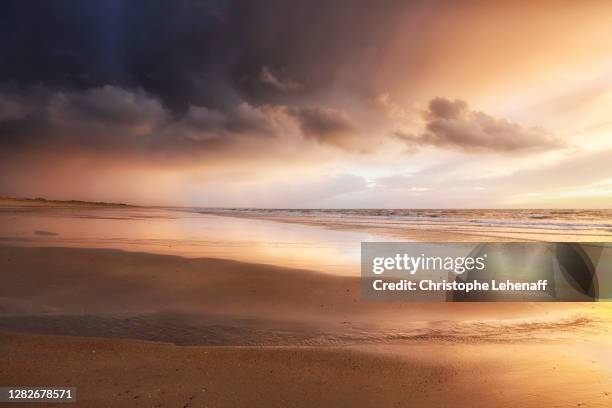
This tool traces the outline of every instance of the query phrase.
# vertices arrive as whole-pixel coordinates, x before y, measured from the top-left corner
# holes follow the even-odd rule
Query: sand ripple
[[[222,345],[243,346],[315,345],[319,346],[370,343],[393,343],[427,341],[455,343],[494,342],[531,342],[580,339],[587,335],[600,335],[610,333],[610,323],[593,315],[577,314],[553,320],[540,318],[481,321],[461,321],[413,322],[400,328],[378,327],[351,324],[346,322],[338,327],[301,327],[293,323],[285,327],[277,322],[257,321],[242,322],[216,318],[207,320],[200,317],[186,316],[169,313],[147,315],[125,316],[64,315],[12,316],[0,318],[0,330],[7,330],[33,333],[95,337],[126,338],[172,343],[180,345]]]

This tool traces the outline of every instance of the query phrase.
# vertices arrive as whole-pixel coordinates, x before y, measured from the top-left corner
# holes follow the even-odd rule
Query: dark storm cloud
[[[21,149],[78,150],[95,149],[103,146],[126,147],[130,145],[130,135],[149,131],[164,122],[166,113],[158,100],[151,98],[142,91],[131,92],[112,86],[108,86],[81,91],[53,91],[47,88],[38,86],[26,89],[11,90],[0,86],[0,99],[13,106],[18,115],[0,115],[0,149]]]
[[[325,94],[341,88],[348,92],[364,92],[361,71],[367,71],[370,64],[359,64],[359,70],[345,68],[371,51],[380,37],[376,22],[386,21],[396,6],[372,7],[368,1],[311,2],[306,0],[252,2],[204,0],[153,0],[148,2],[108,0],[90,2],[77,0],[9,1],[0,3],[0,90],[0,147],[6,151],[31,148],[55,150],[94,151],[98,150],[158,152],[166,154],[212,152],[220,146],[227,147],[239,139],[278,136],[278,121],[291,120],[302,130],[304,137],[351,150],[355,129],[348,116],[327,107]]]
[[[260,74],[260,81],[265,84],[279,91],[284,92],[288,92],[293,91],[299,89],[300,85],[292,80],[290,79],[282,79],[277,76],[271,69],[264,65]]]
[[[289,109],[288,110],[289,115],[296,119],[303,134],[308,138],[315,140],[320,143],[333,145],[350,150],[355,149],[356,129],[345,113],[333,109],[321,107],[298,107]]]
[[[278,135],[277,110],[271,107],[254,107],[245,102],[223,111],[193,105],[183,114],[175,114],[164,108],[160,100],[142,90],[130,90],[108,85],[80,91],[63,91],[37,87],[16,90],[12,87],[0,87],[0,108],[5,108],[0,115],[0,154],[23,152],[47,154],[77,153],[85,157],[92,157],[103,154],[113,154],[107,158],[122,158],[126,155],[137,160],[160,158],[173,161],[213,156],[219,153],[240,150],[240,141],[251,138],[259,138],[264,142]],[[251,154],[257,149],[252,147]]]
[[[189,163],[205,158],[217,160],[230,160],[240,157],[252,157],[266,154],[276,145],[282,145],[283,139],[290,133],[328,145],[356,151],[357,131],[347,115],[334,109],[317,106],[300,108],[277,105],[265,105],[255,106],[243,101],[233,106],[221,109],[192,105],[184,112],[174,112],[166,108],[159,98],[141,89],[126,89],[109,85],[81,90],[61,90],[38,86],[23,88],[5,85],[0,87],[0,153],[4,158],[13,153],[28,153],[53,156],[73,154],[81,158],[94,157],[106,158],[110,163],[125,160],[177,163]]]
[[[90,89],[82,92],[58,92],[53,95],[48,106],[48,112],[52,121],[58,121],[75,123],[80,121],[89,126],[101,125],[122,126],[138,126],[148,123],[153,126],[164,121],[166,113],[159,100],[152,98],[141,90],[130,91],[108,85],[103,87]]]
[[[11,84],[0,87],[0,150],[25,149],[127,153],[157,153],[161,156],[223,153],[246,141],[262,140],[262,151],[271,138],[279,138],[290,124],[300,129],[304,138],[349,150],[362,150],[365,118],[356,119],[354,104],[382,91],[376,88],[381,66],[397,66],[385,61],[392,52],[393,27],[419,27],[426,19],[429,7],[426,2],[386,2],[375,5],[365,0],[323,2],[306,0],[227,1],[207,0],[152,0],[147,2],[110,0],[88,1],[73,0],[11,1],[0,2],[0,83]],[[459,102],[432,102],[425,132],[418,137],[402,136],[409,144],[459,148],[466,150],[514,151],[544,149],[558,143],[539,129],[530,129],[468,109]],[[411,57],[401,64],[402,72],[412,72]],[[400,47],[409,51],[419,48],[417,41]]]
[[[523,152],[548,150],[565,147],[565,143],[550,134],[543,129],[534,127],[525,127],[502,118],[495,117],[482,112],[470,110],[468,104],[461,100],[451,100],[444,98],[436,98],[430,101],[428,109],[424,114],[426,124],[424,133],[418,136],[397,132],[396,136],[407,143],[412,148],[417,148],[423,146],[431,146],[474,152],[518,153]]]
[[[386,22],[398,6],[391,5],[372,7],[368,1],[315,2],[304,0],[288,1],[272,0],[258,2],[203,0],[153,0],[148,2],[111,0],[89,1],[72,0],[10,1],[0,3],[0,81],[15,81],[18,85],[44,84],[51,87],[83,89],[110,85],[131,89],[141,89],[158,98],[173,111],[187,111],[191,104],[211,108],[227,108],[244,100],[251,104],[280,103],[311,96],[337,82],[347,63],[356,69],[353,85],[362,84],[360,71],[367,72],[367,64],[354,65],[353,61],[377,47],[380,34],[379,23]],[[293,91],[290,96],[280,91]]]
[[[219,52],[223,45],[216,40],[223,29],[223,23],[217,12],[220,6],[214,2],[172,1],[150,1],[144,6],[141,2],[105,0],[92,2],[73,0],[43,1],[7,1],[0,4],[0,50],[3,62],[0,66],[0,77],[4,81],[14,81],[21,85],[42,84],[56,88],[76,88],[80,89],[112,85],[131,89],[140,88],[158,97],[169,107],[187,109],[189,102],[198,104],[226,96],[223,66],[227,66],[231,57],[229,52]]]

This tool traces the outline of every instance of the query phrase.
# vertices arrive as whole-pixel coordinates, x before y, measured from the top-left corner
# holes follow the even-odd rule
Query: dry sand
[[[358,278],[215,259],[196,259],[99,249],[31,248],[0,247],[0,332],[0,384],[20,386],[77,386],[79,406],[170,406],[308,406],[531,407],[612,406],[612,309],[609,304],[457,303],[367,303],[360,300]]]
[[[575,355],[577,348],[565,345],[496,345],[484,344],[456,345],[420,343],[372,349],[368,351],[334,347],[186,347],[148,342],[69,337],[37,336],[0,333],[0,377],[4,385],[27,386],[52,385],[77,387],[77,406],[90,407],[120,406],[125,407],[285,406],[456,407],[609,407],[612,403],[612,380],[609,367],[596,360]]]

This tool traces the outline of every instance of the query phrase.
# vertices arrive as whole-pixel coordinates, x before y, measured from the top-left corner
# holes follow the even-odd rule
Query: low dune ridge
[[[71,200],[53,200],[40,197],[34,198],[24,198],[4,197],[0,197],[0,207],[4,206],[35,207],[135,207],[132,205],[124,203],[93,201]]]

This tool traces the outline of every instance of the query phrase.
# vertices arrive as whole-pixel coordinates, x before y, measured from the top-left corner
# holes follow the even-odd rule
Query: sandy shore
[[[275,347],[267,348],[235,347],[180,347],[173,345],[134,341],[8,334],[1,333],[0,377],[5,385],[68,385],[77,387],[78,406],[91,407],[119,406],[126,407],[280,406],[334,406],[505,407],[609,407],[612,402],[612,377],[601,361],[576,355],[577,348],[564,345],[448,345],[422,343],[371,349]]]
[[[79,406],[180,406],[416,406],[499,407],[584,406],[607,407],[612,403],[612,352],[610,348],[612,309],[609,304],[459,303],[376,303],[360,301],[359,279],[301,270],[207,258],[196,259],[112,250],[64,248],[24,248],[0,246],[0,360],[0,383],[7,385],[77,386]]]
[[[340,276],[273,266],[207,258],[186,258],[175,256],[128,252],[117,250],[65,248],[33,248],[0,246],[0,268],[3,272],[3,283],[0,287],[0,329],[12,321],[36,323],[35,317],[43,315],[46,325],[69,317],[71,326],[79,324],[79,320],[116,319],[127,325],[157,321],[163,326],[169,320],[179,321],[185,319],[196,324],[217,324],[234,322],[241,327],[277,328],[311,332],[316,328],[357,332],[370,329],[415,330],[418,323],[426,322],[429,328],[440,328],[447,323],[473,321],[510,321],[509,327],[499,326],[504,336],[514,324],[519,326],[524,321],[533,328],[549,329],[548,322],[571,325],[574,318],[588,325],[593,322],[593,304],[502,303],[445,303],[367,302],[361,300],[359,277]],[[595,311],[611,310],[600,303]],[[135,315],[141,318],[128,321],[124,320]],[[540,325],[531,318],[543,319]]]

